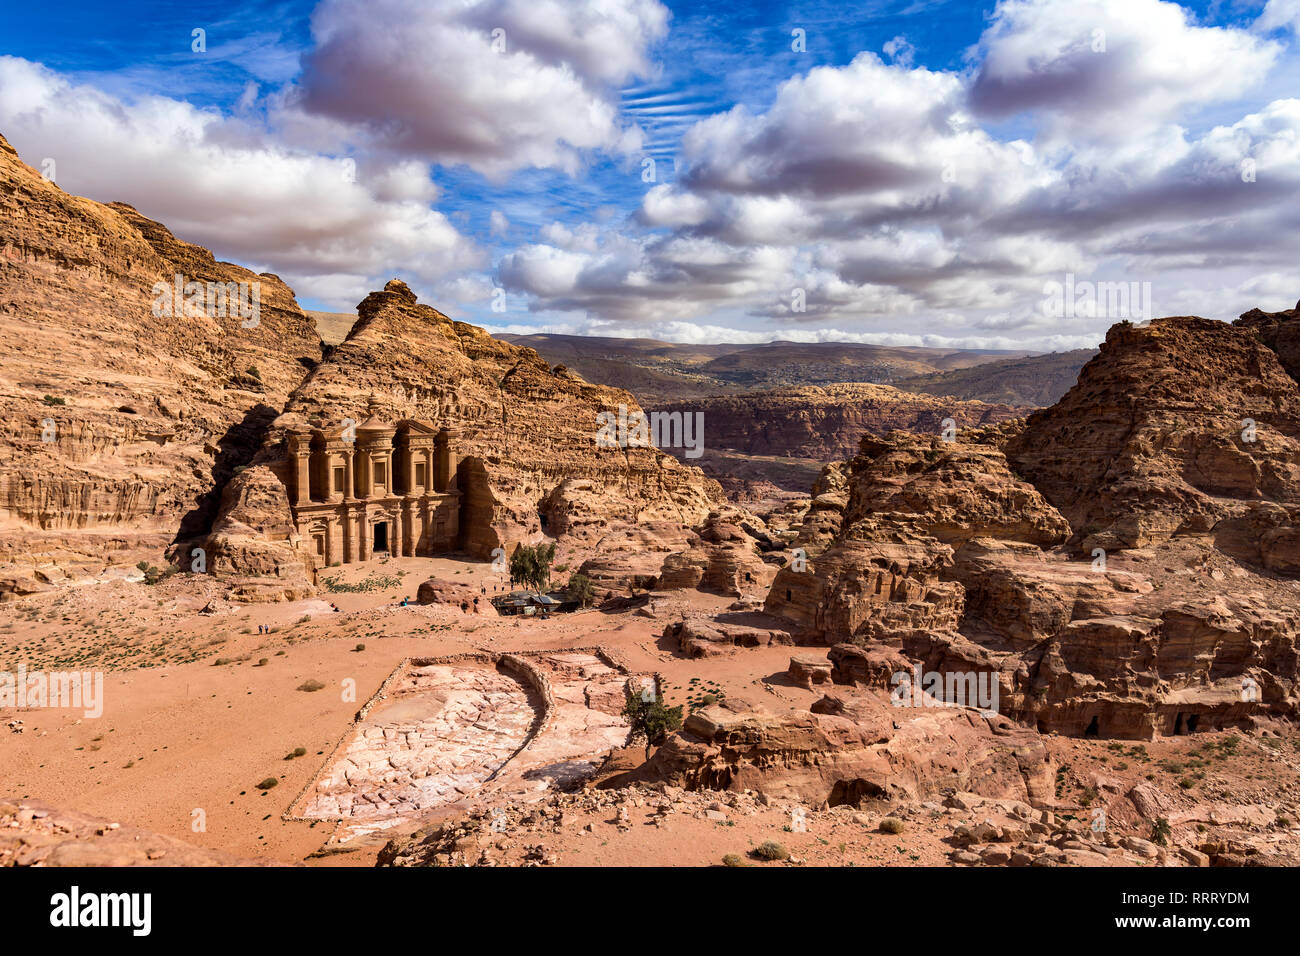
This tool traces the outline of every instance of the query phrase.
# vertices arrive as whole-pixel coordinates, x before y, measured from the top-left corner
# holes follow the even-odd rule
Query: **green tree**
[[[554,542],[531,545],[521,544],[515,550],[510,559],[510,574],[513,581],[518,581],[535,590],[543,590],[549,585],[551,564],[555,556],[556,546]]]
[[[570,578],[566,590],[569,597],[579,602],[581,607],[586,608],[593,604],[595,595],[594,587],[591,581],[585,574],[575,573]]]
[[[666,707],[662,699],[648,694],[634,693],[625,704],[622,714],[631,724],[630,740],[645,739],[646,760],[650,759],[652,747],[661,746],[669,734],[682,726],[683,706]]]

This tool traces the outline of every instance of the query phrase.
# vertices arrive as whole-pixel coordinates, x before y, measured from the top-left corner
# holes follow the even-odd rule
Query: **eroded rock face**
[[[1283,367],[1293,379],[1300,380],[1300,302],[1295,308],[1269,314],[1257,308],[1242,314],[1233,326],[1250,332],[1275,353]]]
[[[1265,714],[1297,714],[1297,628],[1300,606],[1291,590],[1233,562],[1215,543],[1225,540],[1240,554],[1240,531],[1228,517],[1213,533],[1181,534],[1131,556],[1089,551],[1084,559],[1068,547],[1072,529],[1060,512],[1012,469],[996,445],[1017,429],[972,433],[951,444],[902,434],[863,440],[862,454],[826,476],[838,486],[821,510],[839,521],[822,520],[809,545],[835,529],[819,553],[810,549],[799,571],[793,559],[774,580],[764,609],[794,625],[797,641],[830,644],[835,682],[886,690],[892,675],[917,665],[926,672],[982,676],[997,684],[999,711],[1045,731],[1137,738],[1246,725]],[[1277,522],[1262,549],[1284,565],[1290,544],[1278,505]]]
[[[607,536],[662,524],[683,531],[699,522],[722,501],[718,484],[650,447],[602,448],[597,444],[598,413],[637,405],[627,392],[588,384],[562,368],[552,369],[531,350],[497,341],[480,328],[454,321],[424,304],[398,279],[359,304],[359,320],[347,337],[307,376],[275,423],[254,465],[231,483],[238,486],[276,479],[286,487],[291,479],[284,441],[286,430],[293,426],[340,427],[344,421],[421,419],[453,430],[457,489],[462,497],[459,548],[474,556],[488,557],[494,549],[546,534],[589,545]],[[222,529],[235,528],[234,541],[218,536],[212,550],[230,559],[231,574],[247,573],[237,557],[246,528],[282,526],[289,518],[288,505],[262,497],[255,508],[240,507],[252,499],[235,490],[233,507],[221,514]],[[295,541],[272,542],[290,563]]]
[[[467,584],[436,578],[430,578],[421,583],[417,590],[417,603],[424,605],[437,604],[450,605],[471,613],[497,616],[497,610],[479,589]]]
[[[900,429],[938,435],[949,418],[959,427],[971,427],[1017,417],[1024,411],[1008,406],[904,392],[889,386],[861,383],[842,383],[823,386],[804,386],[690,401],[689,410],[704,413],[706,447],[711,450],[728,449],[749,455],[807,458],[825,461],[853,456],[863,433],[883,434]]]
[[[764,554],[776,550],[778,545],[756,518],[735,508],[727,508],[710,514],[698,532],[691,535],[689,549],[668,556],[664,561],[659,577],[658,587],[663,590],[698,589],[739,597],[747,591],[766,591],[777,571],[775,556],[772,561],[764,560]]]
[[[834,494],[840,521],[830,544],[805,571],[794,561],[777,573],[765,609],[799,623],[833,643],[850,638],[877,637],[912,628],[953,629],[961,619],[964,594],[944,577],[953,562],[953,549],[976,537],[1025,539],[1048,545],[1062,541],[1069,535],[1069,524],[1031,486],[1013,477],[1001,452],[991,445],[893,433],[887,440],[864,436],[859,456],[844,466],[843,475],[827,475],[843,483],[836,492],[825,492],[813,500]],[[819,534],[828,533],[833,525],[823,522]],[[796,543],[813,543],[801,535]]]
[[[46,566],[97,574],[121,552],[155,552],[174,538],[204,533],[213,519],[221,486],[254,453],[290,393],[322,353],[314,325],[279,278],[215,260],[208,251],[177,239],[162,226],[122,203],[105,205],[67,194],[30,167],[0,138],[0,391],[7,413],[0,429],[0,514],[4,519],[0,556],[19,577]],[[260,310],[255,324],[230,307],[225,313],[155,318],[156,282],[172,290],[177,275],[185,282],[257,284]]]
[[[602,782],[602,786],[619,786],[633,779],[661,781],[688,789],[753,790],[774,797],[798,799],[813,806],[847,804],[873,799],[913,799],[949,787],[1034,803],[1052,799],[1052,765],[1038,735],[1001,716],[986,718],[967,710],[903,711],[890,706],[876,695],[857,695],[849,708],[836,713],[790,713],[775,715],[741,701],[731,700],[695,711],[642,768],[628,775]]]
[[[663,637],[689,657],[716,657],[730,654],[736,648],[764,647],[773,644],[793,644],[796,640],[795,632],[783,620],[752,612],[738,612],[718,615],[711,617],[700,615],[686,617],[665,627]]]
[[[1300,505],[1300,392],[1275,352],[1251,329],[1194,317],[1159,319],[1143,326],[1120,324],[1111,328],[1099,355],[1082,368],[1078,384],[1057,405],[1029,416],[1025,429],[1006,444],[1007,460],[1071,521],[1087,548],[1136,548],[1164,541],[1177,534],[1207,532],[1226,521],[1247,517],[1262,501],[1285,507]]]

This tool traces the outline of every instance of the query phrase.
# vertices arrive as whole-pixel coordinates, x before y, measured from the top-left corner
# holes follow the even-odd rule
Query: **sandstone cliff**
[[[1217,531],[1221,535],[1246,522],[1288,527],[1300,496],[1300,392],[1275,353],[1251,331],[1207,319],[1181,317],[1157,320],[1141,327],[1122,323],[1111,328],[1098,356],[1082,368],[1077,385],[1052,408],[1031,414],[1023,431],[1006,445],[1012,465],[1068,517],[1087,547],[1130,548],[1166,540],[1176,534]]]
[[[1266,342],[1285,339],[1293,314],[1233,326],[1196,318],[1164,319],[1142,327],[1120,324],[1060,403],[1023,421],[960,432],[955,442],[907,434],[863,438],[858,456],[825,470],[794,546],[803,550],[775,578],[765,609],[800,629],[800,641],[833,645],[834,680],[888,690],[893,673],[886,658],[943,674],[987,674],[998,680],[1000,711],[1045,730],[1132,738],[1250,724],[1258,717],[1300,713],[1299,600],[1288,578],[1300,572],[1294,524],[1300,490],[1300,390]]]
[[[242,580],[243,593],[251,596],[301,592],[310,562],[292,535],[287,487],[291,479],[284,441],[287,428],[306,425],[337,429],[343,421],[423,419],[454,430],[453,452],[458,462],[456,481],[463,498],[460,546],[471,555],[487,558],[494,549],[547,534],[569,541],[591,544],[612,537],[636,537],[637,529],[666,525],[677,539],[723,501],[718,484],[651,447],[600,447],[597,442],[598,413],[639,408],[628,392],[588,383],[560,366],[552,368],[531,349],[510,345],[421,303],[403,282],[394,280],[359,304],[359,319],[348,336],[302,381],[273,425],[253,465],[230,482],[209,544],[216,571]]]
[[[856,454],[858,440],[864,433],[883,434],[897,429],[938,434],[949,417],[960,427],[988,424],[1016,417],[1023,412],[1011,406],[949,399],[903,392],[890,386],[861,383],[847,383],[822,386],[806,386],[692,400],[670,408],[704,412],[705,447],[712,451],[726,449],[750,455],[810,458],[826,461]]]
[[[123,204],[106,205],[69,195],[23,162],[0,137],[0,391],[6,410],[0,433],[0,593],[36,590],[71,567],[96,575],[109,563],[143,547],[155,553],[172,540],[207,530],[221,485],[260,445],[265,429],[321,352],[314,327],[280,279],[216,260],[208,251],[176,239],[166,229]],[[260,311],[255,318],[228,307],[168,318],[155,318],[156,282],[172,289],[178,275],[185,283],[241,283],[258,288]]]

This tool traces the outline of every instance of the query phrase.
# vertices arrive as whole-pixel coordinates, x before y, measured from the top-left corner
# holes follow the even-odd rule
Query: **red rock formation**
[[[266,427],[322,351],[312,323],[279,278],[217,261],[207,251],[174,238],[166,229],[123,204],[106,205],[70,195],[20,161],[14,150],[0,137],[0,393],[7,411],[0,433],[0,512],[5,524],[0,554],[14,583],[54,564],[99,574],[115,549],[156,551],[177,536],[203,532],[213,517],[221,485],[259,447]],[[188,283],[257,283],[261,308],[256,325],[238,313],[155,318],[155,282],[171,289],[178,274]]]
[[[758,526],[762,523],[735,507],[711,513],[697,533],[692,533],[688,550],[673,554],[665,559],[659,577],[658,587],[663,590],[696,589],[740,597],[746,590],[764,592],[776,574],[779,560],[774,554],[772,562],[764,561],[763,550],[774,551],[777,546],[768,534]]]
[[[1122,323],[1111,328],[1099,354],[1082,369],[1078,384],[1056,406],[1030,415],[1022,432],[1006,443],[1008,461],[1071,520],[1087,550],[1142,547],[1181,534],[1211,531],[1227,521],[1248,519],[1267,501],[1284,507],[1300,505],[1300,392],[1274,352],[1249,330],[1192,316],[1157,320],[1141,327]]]
[[[691,713],[684,725],[638,771],[605,780],[600,786],[615,787],[637,780],[662,781],[691,790],[754,790],[772,797],[797,799],[812,806],[854,804],[865,799],[916,799],[948,787],[1039,804],[1052,799],[1052,765],[1038,736],[1001,716],[986,717],[964,710],[899,711],[873,696],[855,696],[852,707],[838,714],[814,713],[774,715],[735,699]]]
[[[485,558],[495,549],[550,533],[565,541],[593,544],[602,538],[636,535],[637,529],[662,525],[674,529],[678,539],[722,501],[718,484],[651,447],[601,448],[596,441],[599,412],[638,409],[629,393],[590,384],[560,368],[552,369],[532,350],[497,341],[480,328],[452,320],[418,301],[404,283],[394,280],[359,304],[359,320],[347,337],[301,383],[274,424],[255,464],[230,482],[210,545],[217,570],[241,581],[241,594],[276,598],[302,589],[313,559],[283,531],[291,521],[286,489],[292,479],[284,442],[287,429],[297,426],[338,428],[345,421],[420,419],[454,430],[452,454],[459,463],[454,483],[462,496],[459,548]]]
[[[1300,665],[1296,639],[1300,605],[1290,590],[1238,565],[1214,544],[1226,541],[1240,552],[1232,503],[1200,493],[1196,515],[1220,514],[1219,537],[1183,532],[1130,557],[1099,550],[1080,562],[1065,546],[1071,527],[1035,487],[1015,475],[997,445],[1009,433],[1016,448],[1027,441],[1012,428],[977,431],[954,443],[899,434],[884,439],[864,437],[861,455],[825,476],[825,487],[808,516],[817,526],[796,540],[810,546],[799,569],[794,558],[776,577],[765,608],[802,630],[797,640],[839,645],[831,652],[836,682],[888,690],[885,670],[907,660],[939,674],[990,675],[998,682],[1000,711],[1046,730],[1131,737],[1249,724],[1262,714],[1295,715],[1300,709],[1297,687]],[[1076,406],[1075,428],[1066,439],[1049,434],[1034,461],[1055,463],[1050,475],[1065,482],[1064,460],[1082,435],[1096,434],[1085,409]],[[1136,508],[1135,499],[1082,490],[1092,499],[1059,498],[1081,511],[1104,499]],[[1151,452],[1140,474],[1169,476],[1175,472],[1169,460]],[[1272,379],[1281,394],[1296,387],[1283,375]],[[1209,334],[1242,335],[1220,325]],[[1095,371],[1079,388],[1096,387]],[[1194,501],[1187,495],[1157,500]]]

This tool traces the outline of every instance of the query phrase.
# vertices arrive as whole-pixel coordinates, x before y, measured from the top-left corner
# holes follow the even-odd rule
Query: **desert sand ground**
[[[747,699],[773,711],[804,710],[821,694],[797,686],[785,676],[792,647],[738,649],[727,657],[687,660],[661,637],[664,624],[685,610],[720,611],[733,599],[682,591],[665,614],[592,610],[543,620],[464,613],[453,607],[400,606],[430,576],[468,583],[491,594],[508,583],[487,564],[445,558],[406,558],[329,569],[319,598],[289,603],[240,606],[221,599],[209,580],[180,574],[152,586],[127,573],[53,595],[0,605],[0,665],[13,668],[104,670],[103,716],[52,708],[0,711],[0,790],[10,801],[39,800],[244,857],[311,865],[372,865],[386,837],[468,812],[488,813],[490,801],[467,799],[373,839],[329,846],[334,822],[283,819],[294,798],[315,779],[351,728],[354,714],[404,659],[477,651],[532,651],[603,645],[619,655],[633,673],[661,673],[669,702],[686,704],[703,693]],[[718,864],[728,853],[762,866],[747,853],[767,839],[782,842],[796,865],[929,865],[963,861],[952,833],[985,817],[981,807],[944,805],[941,798],[906,806],[803,808],[728,794],[697,794],[663,793],[631,793],[617,807],[541,793],[537,818],[514,821],[502,862],[513,862],[525,845],[545,846],[544,861],[564,865]],[[1059,767],[1055,827],[1085,827],[1093,808],[1145,781],[1169,795],[1187,819],[1178,826],[1286,851],[1300,841],[1300,737],[1282,728],[1275,734],[1215,733],[1143,742],[1048,738]],[[1112,819],[1112,830],[1144,837],[1141,820]],[[633,767],[644,755],[632,746],[616,754],[616,762]],[[1149,864],[1140,854],[1115,851],[1114,863]],[[903,821],[903,833],[881,832],[886,815]],[[311,680],[324,685],[317,691],[299,690]]]

